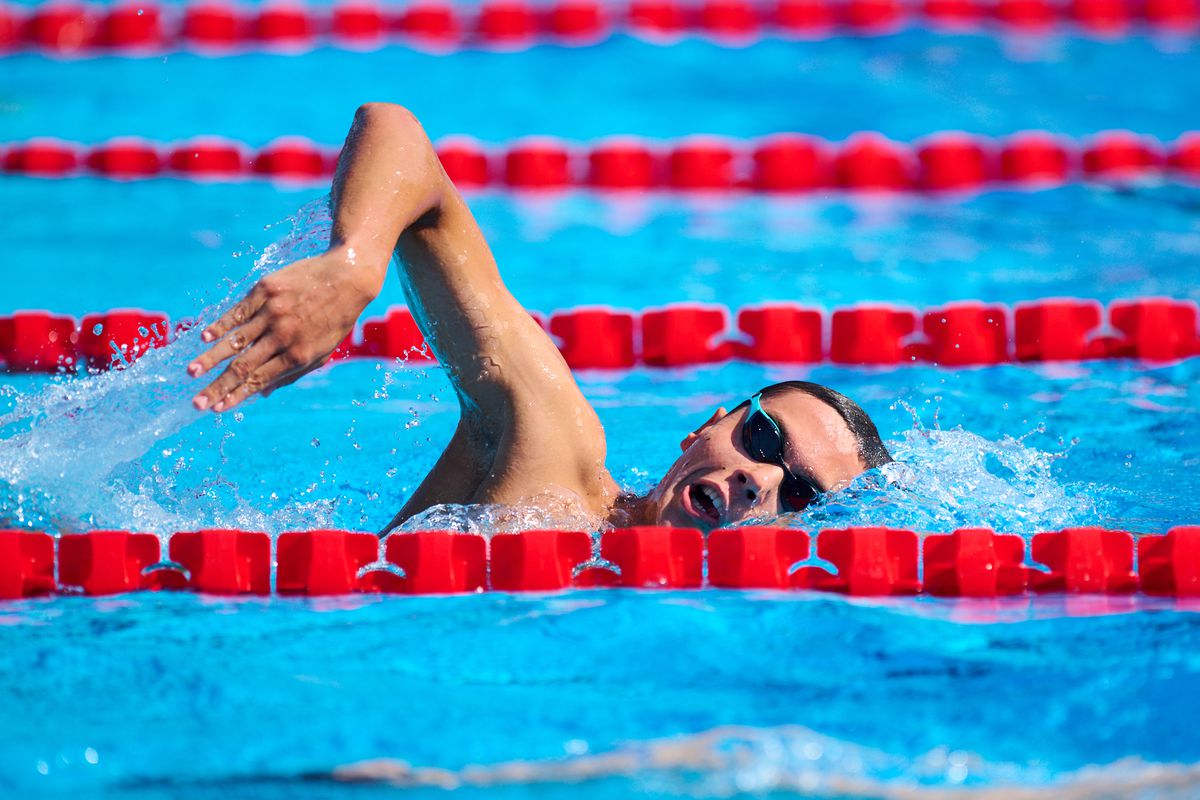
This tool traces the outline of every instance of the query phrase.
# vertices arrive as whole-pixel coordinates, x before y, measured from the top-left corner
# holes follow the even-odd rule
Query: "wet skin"
[[[784,474],[779,466],[754,462],[741,447],[740,428],[747,409],[726,414],[722,408],[683,441],[683,453],[657,487],[643,498],[625,495],[605,467],[605,432],[552,341],[507,290],[485,239],[466,204],[447,177],[426,134],[410,112],[391,104],[366,104],[358,110],[340,159],[332,191],[334,227],[327,252],[289,265],[262,279],[247,295],[201,335],[214,346],[188,366],[189,375],[200,379],[228,360],[225,370],[194,397],[195,408],[223,413],[259,393],[269,394],[324,364],[380,290],[395,256],[408,301],[427,340],[454,384],[462,409],[458,427],[435,466],[396,516],[389,528],[437,504],[534,505],[553,513],[583,514],[615,524],[665,524],[705,529],[780,512],[777,490]],[[836,411],[807,394],[791,393],[764,401],[764,408],[785,430],[787,465],[824,491],[840,488],[865,469],[850,431]]]

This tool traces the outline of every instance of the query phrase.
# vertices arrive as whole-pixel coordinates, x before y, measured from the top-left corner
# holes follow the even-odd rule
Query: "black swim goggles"
[[[809,481],[794,474],[784,459],[785,440],[782,430],[776,421],[764,411],[760,401],[761,393],[751,397],[749,401],[750,407],[742,427],[742,444],[747,453],[756,462],[775,465],[783,469],[784,477],[778,489],[779,501],[786,512],[802,511],[820,494],[820,490]]]

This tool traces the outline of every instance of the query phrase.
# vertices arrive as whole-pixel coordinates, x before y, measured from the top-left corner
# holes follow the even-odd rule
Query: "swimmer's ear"
[[[724,407],[719,407],[708,420],[687,436],[680,442],[681,451],[686,451],[699,437],[699,436],[705,429],[723,419],[728,413]]]

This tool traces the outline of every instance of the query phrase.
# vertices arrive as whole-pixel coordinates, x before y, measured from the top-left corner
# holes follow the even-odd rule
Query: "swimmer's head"
[[[708,530],[754,518],[764,518],[799,509],[812,495],[841,489],[863,472],[892,461],[873,422],[857,404],[840,393],[817,384],[792,380],[769,386],[731,411],[719,408],[707,421],[681,442],[682,454],[647,498],[650,515],[659,524]],[[782,434],[782,463],[767,458],[777,441],[772,421]]]

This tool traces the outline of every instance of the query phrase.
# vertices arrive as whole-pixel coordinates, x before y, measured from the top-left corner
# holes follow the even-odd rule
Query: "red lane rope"
[[[549,191],[584,188],[602,191],[636,191],[800,193],[817,191],[968,192],[994,188],[1044,188],[1077,181],[1113,183],[1172,180],[1200,184],[1200,132],[1189,132],[1168,144],[1128,131],[1108,131],[1077,141],[1036,130],[998,139],[957,132],[935,133],[909,145],[867,131],[837,143],[799,134],[783,134],[745,142],[710,136],[694,136],[663,143],[621,136],[582,146],[547,137],[531,137],[493,148],[463,136],[441,140],[437,150],[448,175],[463,189],[501,188],[517,191]],[[90,175],[126,180],[159,177],[212,181],[258,178],[291,182],[325,182],[333,174],[339,150],[288,136],[255,151],[240,143],[215,137],[206,137],[168,146],[134,138],[120,138],[92,147],[44,137],[0,146],[0,165],[9,174],[54,178]]]
[[[893,305],[865,304],[826,311],[794,303],[773,303],[742,308],[734,314],[722,306],[682,303],[638,312],[602,307],[572,308],[534,317],[551,335],[571,369],[626,370],[637,366],[680,367],[717,364],[734,360],[773,364],[833,364],[883,366],[918,363],[948,367],[1121,358],[1168,362],[1200,355],[1197,304],[1159,297],[1115,301],[1106,308],[1096,301],[1066,298],[1030,301],[1012,307],[964,301],[921,312]],[[45,372],[126,365],[152,347],[166,343],[174,333],[165,314],[134,309],[85,315],[81,321],[44,311],[23,311],[0,317],[0,361],[8,371]],[[384,317],[367,319],[334,353],[334,358],[384,358],[423,363],[434,360],[409,310],[395,307]]]
[[[520,0],[487,0],[476,10],[440,0],[419,0],[403,7],[381,6],[368,0],[350,0],[328,8],[277,2],[253,9],[215,0],[193,2],[181,8],[125,2],[104,9],[67,0],[27,9],[0,4],[0,51],[26,49],[62,55],[101,53],[144,54],[184,48],[220,53],[262,48],[290,53],[324,45],[364,49],[395,43],[442,51],[468,47],[517,49],[540,43],[580,46],[598,43],[621,31],[657,43],[670,43],[687,34],[700,34],[731,45],[745,45],[768,36],[808,39],[889,34],[914,25],[952,33],[986,31],[1034,36],[1064,31],[1108,39],[1145,31],[1156,35],[1192,36],[1200,25],[1200,6],[1196,0],[929,0],[911,3],[897,0],[703,0],[684,3],[673,0],[633,0],[613,4],[589,0],[559,0],[546,8]]]
[[[283,533],[275,542],[275,589],[279,594],[336,595],[356,592],[442,594],[488,591],[552,591],[578,587],[782,589],[806,589],[860,596],[929,595],[957,597],[995,597],[1039,593],[1126,594],[1138,591],[1155,596],[1200,597],[1200,527],[1176,527],[1164,535],[1133,536],[1128,532],[1095,528],[1075,528],[1024,537],[977,528],[923,537],[913,530],[872,527],[824,530],[811,536],[803,530],[761,527],[717,530],[706,537],[691,528],[641,527],[606,532],[600,538],[598,555],[613,567],[582,566],[594,556],[592,535],[579,531],[540,530],[484,536],[436,531],[391,535],[381,544],[374,534],[329,530]],[[231,530],[182,531],[162,540],[154,534],[108,531],[64,535],[57,540],[48,534],[0,530],[0,598],[21,598],[62,592],[101,595],[143,590],[186,590],[227,595],[271,593],[272,541],[266,533]],[[835,572],[801,563],[814,554],[837,567]]]

